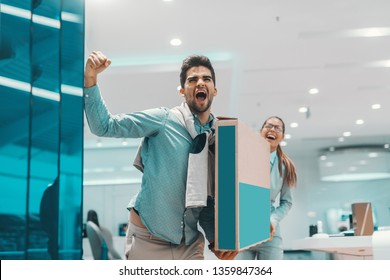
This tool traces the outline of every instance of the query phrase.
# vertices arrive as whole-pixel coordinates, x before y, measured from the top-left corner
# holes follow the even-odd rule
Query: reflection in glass
[[[1,7],[0,20],[1,31],[0,50],[0,239],[0,259],[81,259],[81,232],[82,228],[81,215],[82,191],[82,129],[83,125],[82,108],[82,88],[84,51],[84,1],[79,0],[33,1],[5,0],[0,3]]]
[[[0,140],[0,259],[24,259],[26,247],[26,205],[28,189],[29,155],[29,137],[31,80],[30,71],[31,66],[29,41],[30,37],[30,21],[4,13],[4,1],[2,1],[0,19],[1,34],[0,55]]]

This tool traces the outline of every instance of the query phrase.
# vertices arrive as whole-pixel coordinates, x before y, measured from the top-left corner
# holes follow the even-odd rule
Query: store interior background
[[[390,133],[390,50],[390,18],[388,14],[390,2],[386,0],[344,0],[332,1],[310,0],[249,0],[242,2],[227,1],[151,0],[86,0],[85,28],[85,55],[99,49],[112,60],[112,65],[98,79],[106,102],[112,113],[126,113],[160,106],[171,107],[178,105],[183,100],[178,93],[180,65],[184,57],[193,54],[204,54],[210,57],[215,67],[218,92],[213,104],[213,112],[217,115],[236,117],[257,131],[265,119],[273,115],[279,116],[286,122],[286,132],[289,136],[283,148],[295,163],[298,171],[298,185],[294,193],[293,208],[281,224],[285,250],[291,249],[291,241],[309,236],[309,225],[323,220],[325,233],[336,233],[346,222],[343,217],[351,212],[351,204],[355,202],[371,202],[374,210],[375,227],[390,226],[390,159],[389,155]],[[127,205],[130,199],[139,189],[141,176],[132,163],[139,140],[99,138],[91,134],[85,119],[84,130],[84,192],[83,215],[85,221],[87,211],[94,208],[98,213],[100,222],[117,235],[120,224],[127,222]],[[336,153],[342,147],[360,147],[339,157],[333,163],[326,163],[325,171],[345,175],[368,171],[382,172],[382,179],[369,179],[365,177],[351,181],[326,182],[321,180],[320,164],[324,164],[320,157],[334,148]],[[181,46],[170,45],[171,39],[181,39]],[[361,157],[353,163],[347,161],[357,156]],[[319,92],[309,93],[315,87]],[[307,112],[299,112],[303,106]],[[331,162],[331,153],[327,159]],[[297,122],[297,127],[290,126]]]

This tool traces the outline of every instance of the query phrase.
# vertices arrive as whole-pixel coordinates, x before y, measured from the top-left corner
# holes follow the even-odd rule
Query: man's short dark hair
[[[212,79],[214,83],[216,86],[216,82],[214,69],[208,57],[201,55],[192,55],[183,60],[183,63],[181,68],[180,79],[181,87],[184,88],[184,86],[187,76],[187,70],[193,67],[199,66],[203,66],[207,68],[211,71]]]

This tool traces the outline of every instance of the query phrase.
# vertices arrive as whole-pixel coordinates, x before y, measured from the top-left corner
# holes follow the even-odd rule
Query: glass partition
[[[60,222],[59,226],[60,232],[60,250],[62,259],[80,259],[82,256],[82,190],[83,160],[83,94],[84,50],[84,1],[74,0],[63,1],[62,13],[61,62],[61,123],[60,168],[61,179],[60,184],[62,187],[60,190]]]
[[[26,250],[27,200],[28,195],[29,159],[30,151],[29,147],[30,125],[31,70],[30,42],[31,36],[30,31],[31,19],[14,16],[12,12],[14,7],[12,1],[1,0],[0,27],[1,31],[0,52],[0,141],[0,259],[24,259]],[[31,5],[31,1],[18,1],[19,8],[28,9]]]
[[[84,0],[46,0],[39,1],[1,0],[0,25],[1,30],[0,53],[0,143],[0,259],[81,259],[82,223],[81,218],[82,208],[82,134],[83,130],[82,99],[84,48]]]

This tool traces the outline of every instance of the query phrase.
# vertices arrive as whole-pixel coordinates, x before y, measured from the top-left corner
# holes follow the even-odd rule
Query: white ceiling
[[[213,103],[213,110],[216,115],[237,117],[257,130],[268,115],[277,115],[283,118],[287,126],[286,133],[290,134],[285,150],[291,155],[303,155],[317,153],[319,149],[335,146],[381,143],[390,143],[390,0],[246,0],[240,1],[218,0],[175,0],[168,2],[161,0],[86,0],[86,55],[93,50],[99,50],[106,54],[113,62],[110,68],[100,75],[99,83],[106,101],[112,113],[130,112],[161,106],[172,107],[178,105],[182,100],[177,91],[181,62],[187,56],[193,54],[205,54],[212,60],[216,71],[218,94]],[[182,46],[172,47],[169,41],[174,38],[181,38]],[[309,106],[310,116],[297,111],[300,106]],[[96,140],[86,127],[85,138],[87,142]],[[344,132],[352,133],[344,142],[337,142]],[[313,96],[307,92],[312,88],[318,88],[319,93]],[[373,110],[371,105],[381,103],[381,109]],[[291,122],[296,122],[300,125],[296,128],[288,127]],[[359,119],[364,120],[364,124],[358,126],[355,122]]]

